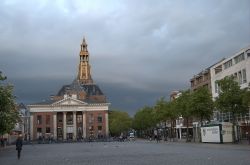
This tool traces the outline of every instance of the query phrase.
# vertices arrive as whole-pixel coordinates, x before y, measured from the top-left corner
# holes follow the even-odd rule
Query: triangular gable
[[[51,105],[87,105],[87,103],[76,99],[74,99],[70,97],[66,98],[65,98],[54,103]]]

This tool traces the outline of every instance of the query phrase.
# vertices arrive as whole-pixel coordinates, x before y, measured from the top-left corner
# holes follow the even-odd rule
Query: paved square
[[[20,161],[17,160],[16,151],[14,145],[5,149],[0,149],[0,165],[10,165],[14,164],[23,165],[43,165],[47,164],[56,165],[72,165],[76,164],[87,165],[163,165],[167,164],[186,165],[241,165],[250,165],[250,146],[215,144],[172,143],[174,142],[167,143],[163,142],[160,143],[144,141],[137,141],[133,142],[107,142],[79,143],[49,144],[24,145]]]

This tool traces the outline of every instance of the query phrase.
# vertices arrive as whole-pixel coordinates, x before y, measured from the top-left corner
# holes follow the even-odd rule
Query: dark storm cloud
[[[230,56],[242,48],[250,44],[250,1],[246,0],[204,0],[186,1],[182,0],[172,1],[153,1],[149,0],[139,1],[126,0],[121,1],[25,1],[5,0],[0,2],[0,68],[14,84],[20,101],[31,102],[39,101],[51,94],[56,93],[63,84],[71,83],[77,72],[79,46],[84,34],[86,37],[91,57],[92,73],[94,79],[102,88],[112,103],[113,107],[126,110],[133,114],[135,110],[145,105],[152,105],[156,99],[162,96],[168,97],[171,90],[188,88],[190,77],[224,57]]]

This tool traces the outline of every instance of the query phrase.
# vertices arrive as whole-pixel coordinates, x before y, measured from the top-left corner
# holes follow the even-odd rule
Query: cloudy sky
[[[160,96],[168,97],[172,90],[186,89],[190,86],[189,81],[192,76],[224,57],[228,57],[250,44],[250,0],[161,0],[157,1],[147,0],[115,0],[111,1],[83,0],[57,0],[53,1],[45,0],[38,1],[0,0],[0,70],[8,77],[8,81],[14,84],[18,102],[23,102],[27,104],[37,102],[47,98],[52,94],[56,94],[62,85],[70,83],[76,77],[77,71],[80,46],[83,36],[86,37],[90,54],[90,61],[92,68],[92,77],[107,96],[113,107],[128,112],[132,115],[140,108],[146,105],[153,105]]]

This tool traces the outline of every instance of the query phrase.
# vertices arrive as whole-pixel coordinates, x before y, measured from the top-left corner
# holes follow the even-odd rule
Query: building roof
[[[29,105],[42,105],[40,106],[47,105],[45,106],[49,105],[53,105],[53,104],[64,100],[67,99],[79,100],[79,101],[89,104],[98,104],[107,103],[99,100],[91,99],[87,98],[83,100],[75,99],[71,96],[67,95],[63,95],[65,96],[61,99],[59,100],[52,100],[54,99],[46,100],[41,101],[43,102],[39,102],[32,104]]]
[[[63,96],[65,94],[71,91],[75,91],[77,92],[84,91],[86,94],[86,96],[93,96],[100,95],[104,95],[102,91],[101,90],[98,85],[94,84],[82,84],[76,79],[69,85],[64,85],[59,91],[57,95],[59,96]]]

